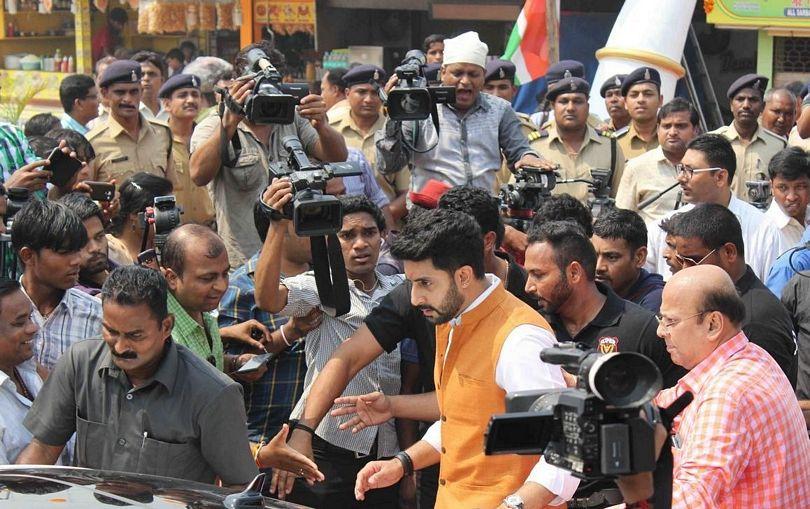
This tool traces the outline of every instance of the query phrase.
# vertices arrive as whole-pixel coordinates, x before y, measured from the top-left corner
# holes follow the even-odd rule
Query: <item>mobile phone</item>
[[[113,200],[115,193],[115,185],[107,182],[85,181],[84,183],[88,185],[91,189],[90,196],[92,200],[99,201],[106,201],[108,202]]]
[[[155,249],[148,249],[138,254],[137,258],[137,262],[140,266],[154,269],[159,270],[157,262],[157,254]]]
[[[257,371],[263,365],[268,364],[274,359],[278,356],[278,353],[267,353],[254,356],[239,368],[236,372],[238,374],[242,374],[251,373]]]
[[[52,172],[50,182],[57,187],[62,187],[66,185],[82,167],[82,162],[75,158],[71,157],[63,152],[58,146],[49,155],[47,159],[51,162],[46,169]]]

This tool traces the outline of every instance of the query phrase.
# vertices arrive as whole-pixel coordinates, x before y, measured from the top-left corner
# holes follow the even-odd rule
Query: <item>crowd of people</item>
[[[810,97],[807,86],[769,88],[766,76],[742,75],[726,91],[734,121],[712,132],[703,132],[695,106],[679,96],[664,104],[658,70],[648,66],[591,85],[580,62],[565,59],[549,67],[541,109],[531,116],[513,111],[515,66],[488,56],[488,46],[472,31],[450,38],[433,34],[424,41],[426,79],[455,89],[454,103],[438,104],[431,119],[401,121],[389,117],[382,99],[399,85],[397,75],[370,63],[329,71],[299,103],[291,124],[256,123],[244,109],[255,85],[248,52],[259,48],[283,75],[285,57],[266,40],[244,47],[231,65],[221,59],[139,51],[124,59],[99,55],[95,76],[68,75],[59,86],[64,116],[37,115],[23,128],[0,123],[4,243],[0,301],[0,463],[68,465],[173,477],[231,487],[245,486],[261,471],[270,474],[273,496],[312,507],[451,508],[633,507],[810,508],[810,253],[803,248],[810,239]],[[484,455],[484,438],[491,415],[505,413],[507,393],[577,386],[576,376],[540,359],[543,349],[572,341],[601,353],[636,352],[652,360],[662,375],[663,389],[653,401],[663,409],[688,391],[694,399],[667,428],[657,423],[656,470],[600,483],[586,482],[539,456]],[[297,192],[289,178],[273,178],[271,165],[289,159],[284,140],[296,137],[312,162],[351,162],[358,175],[328,180],[324,192],[337,196],[343,212],[337,237],[348,285],[348,311],[338,315],[313,272],[313,246],[285,213]],[[556,186],[519,222],[497,196],[526,170],[555,173]],[[165,196],[174,196],[183,223],[159,233],[151,209]],[[594,170],[607,170],[610,199],[592,212]],[[591,87],[599,85],[609,118],[589,113]],[[51,155],[59,151],[82,164],[65,179]],[[96,197],[98,185],[114,184],[115,196]],[[21,207],[6,194],[30,196]]]

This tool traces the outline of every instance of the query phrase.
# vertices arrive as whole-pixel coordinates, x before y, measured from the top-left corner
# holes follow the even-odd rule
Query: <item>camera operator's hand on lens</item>
[[[535,167],[552,171],[556,169],[556,164],[546,159],[538,157],[532,154],[526,154],[515,164],[515,168],[518,169],[524,166]]]
[[[53,173],[45,169],[51,162],[47,160],[39,160],[25,165],[14,171],[5,183],[6,190],[16,187],[25,188],[32,192],[44,189],[52,174]]]
[[[299,115],[304,118],[309,120],[313,127],[317,129],[328,125],[328,121],[326,113],[327,109],[326,104],[320,95],[310,94],[301,99],[298,111]]]
[[[281,212],[286,204],[290,202],[293,198],[291,182],[286,178],[275,178],[272,182],[266,189],[262,196],[262,201],[269,207]]]
[[[390,407],[390,402],[383,392],[375,392],[364,395],[342,397],[335,399],[335,405],[343,405],[331,411],[329,414],[335,417],[347,415],[355,415],[353,417],[339,426],[339,430],[346,430],[351,428],[352,433],[356,433],[367,427],[381,424],[389,420],[393,417]]]
[[[287,442],[290,427],[285,423],[280,432],[265,446],[261,450],[258,456],[258,463],[263,468],[273,467],[273,474],[271,481],[270,492],[275,494],[278,498],[283,500],[293,489],[295,477],[303,477],[310,485],[324,480],[324,475],[319,471],[317,466],[312,459],[311,448],[308,456],[297,451],[291,446],[294,438]]]
[[[325,193],[330,195],[337,196],[344,195],[346,192],[346,188],[343,182],[343,177],[334,177],[329,179],[326,184]]]
[[[228,89],[229,94],[232,100],[237,104],[243,107],[252,90],[255,85],[255,81],[251,79],[245,80],[235,80]],[[227,107],[227,102],[222,120],[223,126],[229,130],[235,130],[238,125],[244,118],[244,116],[234,112]]]
[[[398,83],[399,77],[395,74],[393,74],[389,79],[386,84],[385,83],[384,90],[385,94],[389,94]]]
[[[401,461],[396,458],[384,461],[374,461],[367,464],[357,473],[355,488],[355,496],[358,501],[365,500],[365,493],[370,490],[384,488],[392,485],[399,481],[404,475],[404,469]]]
[[[514,252],[524,253],[528,246],[528,239],[525,233],[509,225],[505,225],[504,236],[502,243],[504,247],[509,249]]]

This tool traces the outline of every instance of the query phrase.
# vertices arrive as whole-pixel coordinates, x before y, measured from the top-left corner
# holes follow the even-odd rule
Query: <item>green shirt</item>
[[[203,359],[207,360],[221,371],[224,371],[224,364],[223,345],[216,320],[207,312],[202,313],[205,329],[191,317],[173,295],[170,291],[168,297],[168,311],[174,315],[175,321],[171,336],[175,342],[184,346]]]

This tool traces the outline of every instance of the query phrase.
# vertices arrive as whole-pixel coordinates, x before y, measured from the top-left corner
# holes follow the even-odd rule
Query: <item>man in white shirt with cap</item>
[[[396,121],[389,119],[384,129],[377,132],[375,139],[378,151],[378,169],[382,174],[395,172],[410,162],[412,171],[410,190],[419,191],[429,179],[433,179],[454,185],[471,185],[495,191],[496,176],[501,165],[501,152],[506,158],[510,169],[526,166],[538,166],[551,168],[551,164],[530,148],[526,137],[522,134],[519,121],[509,102],[495,96],[481,93],[484,85],[487,45],[479,40],[477,32],[467,32],[451,39],[445,39],[444,58],[440,72],[442,85],[455,87],[456,98],[454,104],[437,104],[438,131],[431,118],[417,121]],[[385,87],[386,93],[390,92],[398,80],[394,75]]]

